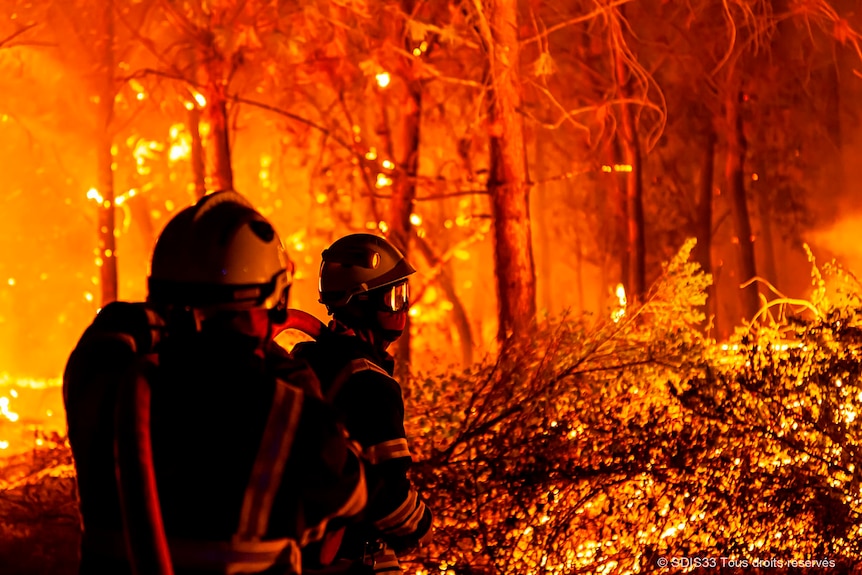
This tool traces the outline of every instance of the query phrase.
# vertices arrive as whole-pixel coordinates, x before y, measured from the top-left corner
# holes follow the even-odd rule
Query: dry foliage
[[[753,559],[833,559],[837,564],[829,573],[848,572],[862,560],[858,538],[862,500],[857,473],[859,428],[856,412],[862,402],[858,354],[861,332],[858,306],[835,307],[823,298],[798,317],[784,311],[781,317],[739,332],[732,342],[719,346],[703,340],[699,328],[707,278],[688,259],[691,243],[668,265],[646,304],[615,322],[592,324],[566,317],[536,331],[533,348],[467,372],[419,381],[411,387],[409,428],[419,460],[415,476],[431,499],[438,517],[434,546],[415,560],[418,571],[469,574],[594,573],[617,574],[655,571],[659,558],[698,557]]]
[[[77,573],[77,558],[80,532],[75,491],[74,469],[68,445],[48,441],[40,448],[31,452],[4,459],[0,463],[0,571],[5,575],[26,575],[40,573],[64,575]]]

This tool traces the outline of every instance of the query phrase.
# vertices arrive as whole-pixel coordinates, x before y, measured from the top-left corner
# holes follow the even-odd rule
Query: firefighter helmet
[[[394,245],[384,238],[370,234],[358,233],[340,238],[327,249],[323,251],[319,279],[320,303],[324,303],[331,314],[336,309],[347,305],[354,296],[381,288],[404,283],[408,277],[416,271]],[[406,299],[406,288],[403,295]]]
[[[167,225],[157,241],[153,255],[149,280],[149,301],[160,304],[209,309],[242,310],[257,308],[271,309],[286,306],[287,294],[292,282],[293,267],[274,228],[243,196],[233,191],[223,191],[206,196],[194,205],[179,212]]]

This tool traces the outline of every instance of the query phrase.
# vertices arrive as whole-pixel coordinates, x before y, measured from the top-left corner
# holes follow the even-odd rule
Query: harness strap
[[[115,470],[127,548],[136,572],[164,575],[173,575],[174,571],[164,528],[153,462],[150,419],[151,391],[149,377],[158,366],[158,357],[152,354],[139,357],[133,372],[121,382],[116,406],[114,447],[115,455]]]
[[[391,375],[382,368],[365,358],[359,358],[351,361],[336,375],[326,395],[326,401],[332,403],[343,385],[351,376],[359,372],[371,370],[379,373],[391,379]]]
[[[299,420],[302,406],[303,392],[297,388],[277,379],[271,408],[249,482],[246,489],[237,530],[234,540],[238,542],[259,540],[266,533],[273,501],[280,485],[285,465],[290,453]]]

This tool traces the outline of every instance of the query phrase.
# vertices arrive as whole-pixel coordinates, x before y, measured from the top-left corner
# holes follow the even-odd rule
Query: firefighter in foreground
[[[336,567],[353,563],[355,573],[357,564],[365,564],[369,573],[401,573],[396,554],[424,544],[430,536],[432,515],[406,476],[411,459],[404,427],[404,406],[400,385],[393,377],[394,360],[386,348],[400,337],[405,327],[409,304],[408,277],[416,271],[387,239],[367,234],[354,234],[343,237],[323,252],[319,281],[320,299],[334,319],[315,341],[300,343],[294,349],[294,356],[308,361],[320,380],[324,397],[336,407],[350,434],[363,448],[369,487],[369,503],[362,522],[347,527],[338,556],[342,559],[325,572],[337,572]]]
[[[310,370],[271,342],[272,325],[284,322],[293,269],[271,224],[236,192],[219,192],[180,212],[166,227],[154,248],[147,304],[115,303],[103,308],[70,357],[63,380],[69,436],[76,465],[83,529],[81,573],[239,573],[300,574],[300,548],[323,537],[330,519],[354,516],[364,508],[367,493],[362,465],[332,410],[320,397],[318,382]],[[144,378],[148,395],[131,404],[133,411],[150,402],[142,428],[132,431],[132,443],[143,433],[152,437],[129,464],[118,438],[131,416],[116,405],[126,383]],[[168,565],[147,560],[146,539],[135,514],[140,507],[161,523]],[[144,475],[154,470],[155,501],[135,492],[137,465]],[[114,449],[119,457],[116,481]]]

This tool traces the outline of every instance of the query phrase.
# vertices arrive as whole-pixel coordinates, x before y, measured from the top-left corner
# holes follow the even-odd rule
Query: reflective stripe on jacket
[[[324,397],[334,405],[344,421],[350,436],[361,444],[366,465],[370,497],[364,524],[348,526],[339,556],[357,559],[363,555],[365,542],[381,538],[386,542],[394,563],[388,559],[379,564],[385,569],[400,572],[394,552],[415,547],[429,534],[432,520],[430,511],[406,477],[411,457],[404,427],[404,407],[400,384],[392,377],[392,357],[379,358],[372,347],[358,337],[334,333],[330,330],[317,341],[298,344],[294,349],[295,357],[307,360],[320,379]]]

